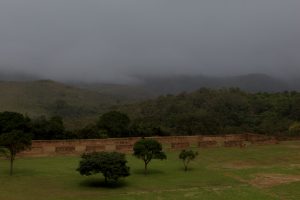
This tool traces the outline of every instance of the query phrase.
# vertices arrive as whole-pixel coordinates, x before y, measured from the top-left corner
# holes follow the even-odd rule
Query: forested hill
[[[294,92],[272,93],[247,93],[237,89],[221,89],[217,90],[207,89],[202,89],[191,93],[182,93],[178,95],[170,95],[162,96],[154,100],[151,100],[136,104],[120,107],[119,110],[129,115],[132,120],[133,127],[137,130],[142,130],[150,132],[156,130],[162,134],[177,134],[182,135],[205,134],[215,134],[232,133],[249,132],[279,134],[284,134],[288,132],[289,128],[300,120],[300,93]]]
[[[42,115],[49,116],[60,116],[64,118],[67,128],[80,128],[87,124],[93,123],[101,114],[111,110],[120,110],[130,115],[133,126],[137,129],[150,130],[151,134],[158,130],[164,131],[168,134],[193,134],[204,133],[208,134],[221,133],[229,133],[243,131],[268,132],[282,132],[287,130],[290,125],[296,121],[300,121],[300,98],[298,92],[268,93],[256,93],[249,89],[252,93],[245,92],[235,89],[204,89],[198,90],[202,85],[197,78],[182,77],[178,78],[166,79],[147,81],[137,86],[131,85],[126,86],[110,84],[91,84],[79,85],[82,88],[48,80],[38,81],[0,81],[0,111],[13,111],[22,113],[34,118]],[[236,82],[250,87],[253,81],[252,87],[279,88],[285,90],[284,83],[269,80],[263,81],[263,74],[260,81],[255,82],[253,78],[259,75],[249,75],[248,79],[235,77]],[[193,89],[197,92],[182,93]],[[174,94],[157,97],[161,94]]]

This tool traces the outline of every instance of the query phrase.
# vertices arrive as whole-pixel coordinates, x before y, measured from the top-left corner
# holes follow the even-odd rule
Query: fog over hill
[[[192,78],[183,84],[201,83],[214,86],[224,82],[224,87],[240,81],[233,77],[248,74],[267,74],[268,76],[291,80],[300,78],[300,28],[299,24],[300,14],[299,10],[300,0],[213,0],[193,1],[171,0],[143,0],[139,1],[131,0],[98,1],[64,0],[41,1],[33,0],[0,0],[0,71],[4,72],[4,79],[12,79],[8,72],[24,74],[17,79],[29,80],[33,78],[48,79],[64,82],[70,81],[124,84],[142,82],[135,74],[146,77],[146,82],[150,82],[158,76],[173,77],[178,80],[181,75],[202,78]],[[241,81],[242,85],[252,81]],[[281,84],[277,83],[278,89],[282,88]],[[242,77],[243,80],[249,80],[249,77]],[[218,83],[212,84],[213,80]]]
[[[141,100],[154,97],[159,95],[170,94],[175,94],[183,92],[191,92],[203,87],[212,88],[237,87],[248,92],[278,92],[296,90],[300,90],[300,79],[285,79],[273,77],[265,74],[245,74],[247,75],[231,76],[218,76],[196,75],[139,75],[132,76],[135,81],[134,82],[120,83],[115,83],[113,80],[109,81],[85,81],[75,80],[62,82],[75,87],[97,92],[101,94],[110,95],[118,99],[131,100]],[[43,78],[34,75],[19,73],[0,73],[0,81],[13,81],[24,82],[29,81],[40,80]],[[35,83],[39,85],[39,82]]]
[[[249,75],[233,76],[226,76],[220,77],[199,75],[191,76],[180,76],[158,77],[145,77],[143,84],[145,88],[151,91],[155,91],[159,93],[170,93],[175,94],[184,91],[189,92],[194,91],[202,87],[211,88],[236,87],[249,92],[278,92],[287,90],[291,90],[296,87],[287,82],[264,74],[247,74]]]
[[[0,70],[0,81],[31,81],[44,79],[40,76],[25,72],[21,71],[7,70],[1,70],[1,67]]]

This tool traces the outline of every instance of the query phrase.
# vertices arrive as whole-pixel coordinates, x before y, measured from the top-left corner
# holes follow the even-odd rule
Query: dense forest
[[[169,135],[177,134],[182,135],[211,134],[220,134],[233,133],[252,132],[266,134],[291,134],[290,129],[297,125],[300,120],[300,93],[296,92],[268,93],[248,93],[235,88],[214,90],[204,88],[192,93],[182,93],[178,95],[170,95],[162,96],[156,99],[120,108],[120,111],[128,114],[132,120],[132,126],[140,130],[154,129]]]
[[[232,134],[250,132],[255,133],[276,135],[295,136],[300,135],[300,92],[264,93],[248,93],[236,88],[222,89],[215,90],[203,88],[191,93],[183,93],[176,95],[167,95],[161,96],[155,99],[126,105],[120,105],[111,107],[109,111],[103,114],[99,114],[98,120],[91,120],[86,124],[81,124],[81,127],[74,130],[69,130],[65,128],[63,118],[59,116],[45,117],[45,116],[30,118],[19,113],[5,112],[0,113],[0,134],[9,131],[13,127],[18,126],[22,127],[22,131],[32,132],[33,139],[44,139],[99,138],[116,137],[166,135],[193,135],[216,134]]]

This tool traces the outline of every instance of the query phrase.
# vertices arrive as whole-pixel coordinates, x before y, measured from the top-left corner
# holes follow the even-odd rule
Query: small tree
[[[180,154],[179,153],[179,157],[183,162],[185,172],[186,171],[188,170],[188,166],[190,162],[191,161],[195,159],[198,155],[198,152],[195,152],[191,150],[182,150]]]
[[[13,173],[13,163],[15,159],[17,153],[18,153],[31,147],[31,137],[29,134],[25,134],[24,132],[15,130],[15,131],[10,132],[8,133],[4,133],[1,135],[0,136],[0,147],[7,149],[7,151],[6,155],[10,161],[10,175],[14,174]]]
[[[162,146],[158,141],[151,139],[141,139],[134,144],[134,149],[133,147],[134,152],[134,156],[138,158],[139,159],[143,160],[144,164],[144,171],[146,175],[147,173],[148,165],[152,159],[158,159],[162,160],[167,158],[165,153],[162,150]]]
[[[130,175],[128,166],[126,166],[127,161],[125,158],[125,154],[123,154],[115,152],[95,152],[91,153],[87,153],[82,155],[82,159],[80,162],[79,167],[77,170],[81,175],[85,175],[88,176],[93,174],[102,173],[105,178],[105,183],[107,183],[109,179],[110,180],[116,181],[121,177],[126,177]]]

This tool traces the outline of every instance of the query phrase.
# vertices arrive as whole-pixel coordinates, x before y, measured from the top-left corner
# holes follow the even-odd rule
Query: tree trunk
[[[107,182],[107,177],[105,175],[105,184],[107,184],[108,180]]]
[[[186,172],[188,168],[187,167],[187,163],[184,159],[183,163],[184,167],[184,171]]]
[[[149,164],[145,163],[144,170],[145,176],[148,172],[147,165]]]
[[[14,175],[13,174],[13,165],[14,159],[12,155],[10,158],[10,176]]]

